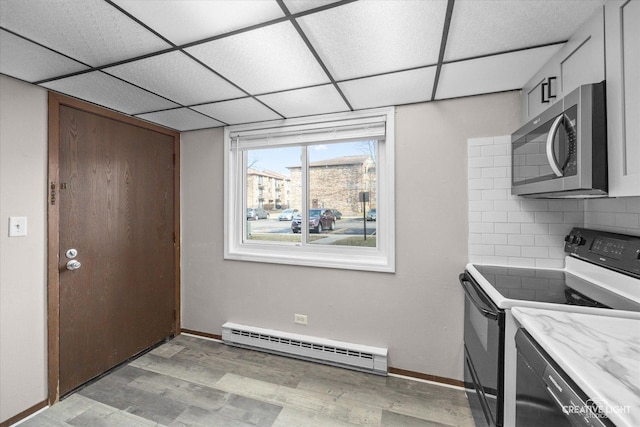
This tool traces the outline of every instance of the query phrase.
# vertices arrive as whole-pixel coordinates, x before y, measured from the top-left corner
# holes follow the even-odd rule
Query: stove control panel
[[[640,278],[640,236],[633,236],[575,227],[564,239],[565,244],[564,247],[565,252],[575,257],[636,277]]]

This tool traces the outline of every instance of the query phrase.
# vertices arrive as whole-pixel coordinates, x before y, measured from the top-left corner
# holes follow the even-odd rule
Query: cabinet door
[[[606,27],[607,101],[609,173],[609,193],[612,197],[640,195],[640,48],[640,25],[640,1],[608,1],[605,6]]]
[[[604,26],[604,10],[600,7],[595,14],[583,25],[572,36],[561,53],[560,60],[560,75],[559,79],[561,84],[560,92],[565,95],[584,84],[599,83],[605,79],[605,49]]]
[[[523,88],[522,103],[523,111],[522,115],[525,122],[530,120],[567,94],[581,85],[592,83],[598,83],[605,79],[605,48],[604,25],[604,8],[598,8],[591,18],[584,23],[571,37],[567,42]],[[543,89],[545,82],[550,86]]]

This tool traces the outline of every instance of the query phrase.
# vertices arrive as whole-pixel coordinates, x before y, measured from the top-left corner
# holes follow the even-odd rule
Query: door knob
[[[79,269],[81,267],[81,263],[79,261],[75,260],[71,260],[67,262],[66,267],[67,269],[71,271]]]
[[[77,250],[72,248],[73,249],[68,249],[65,254],[67,258],[72,259],[76,257],[78,253],[78,251]]]

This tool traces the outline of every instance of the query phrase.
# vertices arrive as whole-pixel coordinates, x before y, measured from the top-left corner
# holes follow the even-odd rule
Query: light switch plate
[[[9,217],[9,237],[18,237],[27,235],[27,217]]]

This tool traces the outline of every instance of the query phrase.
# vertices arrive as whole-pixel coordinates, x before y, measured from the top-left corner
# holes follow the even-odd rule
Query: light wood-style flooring
[[[391,376],[384,377],[233,347],[214,341],[186,335],[181,335],[123,366],[22,423],[21,427],[44,426],[124,426],[128,427],[145,426],[355,426],[474,426],[464,391],[459,389]]]

